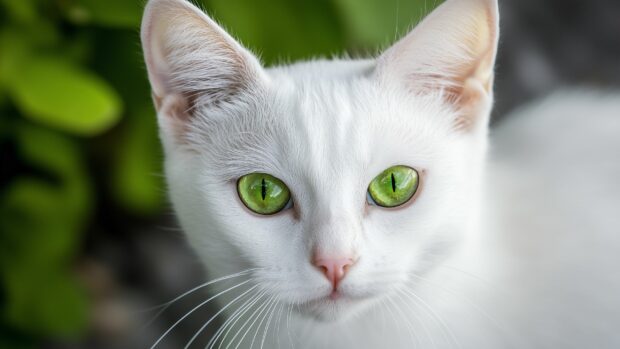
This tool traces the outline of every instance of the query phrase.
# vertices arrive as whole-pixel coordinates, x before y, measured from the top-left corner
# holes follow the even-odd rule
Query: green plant
[[[7,165],[3,165],[0,204],[0,341],[0,347],[28,347],[34,345],[38,338],[70,336],[80,333],[87,323],[88,297],[72,271],[75,260],[79,255],[83,236],[93,222],[92,217],[102,191],[110,191],[119,207],[137,214],[155,214],[161,206],[160,179],[150,174],[159,172],[159,156],[147,84],[144,78],[135,30],[140,20],[141,1],[77,1],[1,0],[0,8],[0,142]],[[93,171],[103,170],[105,188],[96,188]],[[92,163],[102,147],[106,148],[106,156],[100,156],[101,163]],[[105,45],[116,45],[120,49],[108,51]]]

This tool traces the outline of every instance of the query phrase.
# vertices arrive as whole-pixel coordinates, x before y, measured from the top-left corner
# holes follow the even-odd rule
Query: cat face
[[[486,127],[491,101],[492,70],[497,42],[497,8],[493,0],[454,0],[446,2],[408,35],[376,59],[359,61],[315,61],[265,69],[255,58],[198,9],[182,0],[151,0],[147,6],[141,34],[166,157],[166,172],[172,202],[191,243],[212,275],[225,275],[252,268],[251,284],[284,303],[295,304],[302,314],[327,321],[347,318],[404,287],[411,287],[411,274],[422,273],[450,255],[464,238],[474,232],[486,135]],[[417,189],[410,192],[411,198],[397,207],[381,207],[368,193],[369,184],[382,172],[400,164],[416,175]],[[250,173],[263,177],[262,200],[268,190],[263,178],[276,178],[291,194],[281,211],[267,215],[255,213],[239,194],[239,180]]]

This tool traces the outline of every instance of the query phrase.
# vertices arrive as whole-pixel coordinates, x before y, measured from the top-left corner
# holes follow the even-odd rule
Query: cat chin
[[[368,299],[363,299],[345,298],[341,297],[341,298],[334,300],[326,298],[315,300],[301,305],[295,308],[298,313],[305,318],[307,318],[319,322],[328,323],[343,322],[363,312],[371,306],[372,302]]]

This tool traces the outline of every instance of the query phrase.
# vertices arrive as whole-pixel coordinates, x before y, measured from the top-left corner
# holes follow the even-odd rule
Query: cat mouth
[[[301,304],[296,308],[300,314],[322,321],[335,321],[343,318],[354,310],[360,308],[360,305],[371,297],[358,297],[339,290],[334,290],[328,294],[309,300]]]
[[[328,297],[329,299],[333,301],[337,301],[338,299],[342,297],[342,294],[337,290],[333,290]]]
[[[354,303],[356,300],[352,297],[340,291],[332,291],[331,293],[309,300],[301,304],[306,308],[310,308],[330,306],[335,305],[347,303]]]
[[[328,294],[314,299],[309,301],[309,303],[329,304],[332,303],[353,302],[362,300],[367,297],[355,297],[338,289],[334,289]]]
[[[348,292],[339,288],[332,290],[329,294],[323,295],[316,298],[312,299],[307,302],[309,304],[320,304],[353,303],[360,302],[374,298],[374,295],[365,293],[364,294],[360,294],[356,292]]]

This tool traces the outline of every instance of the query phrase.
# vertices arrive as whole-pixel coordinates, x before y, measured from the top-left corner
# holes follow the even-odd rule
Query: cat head
[[[142,42],[158,118],[171,201],[191,243],[213,276],[252,269],[252,284],[284,303],[297,305],[301,313],[320,319],[342,319],[411,284],[411,274],[422,273],[452,254],[463,240],[475,232],[488,120],[492,102],[493,68],[498,40],[498,14],[496,0],[447,0],[413,30],[374,60],[320,60],[268,68],[197,7],[182,0],[151,0],[147,5],[142,27]]]

